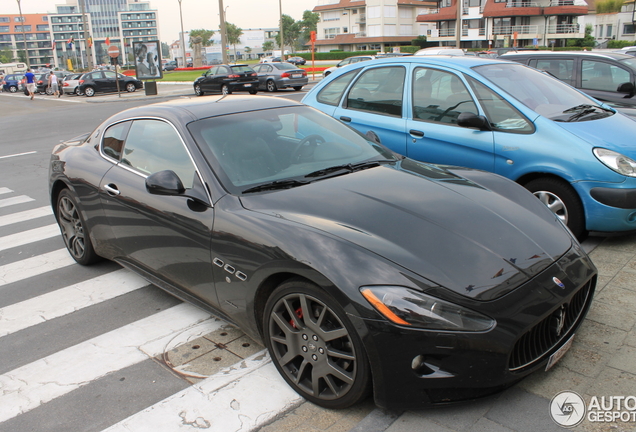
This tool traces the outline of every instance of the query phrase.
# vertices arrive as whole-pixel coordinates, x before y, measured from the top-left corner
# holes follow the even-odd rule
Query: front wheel
[[[101,259],[94,250],[86,224],[81,215],[77,196],[68,189],[63,189],[60,193],[58,197],[56,209],[56,217],[67,249],[75,261],[82,265],[88,265],[98,261]]]
[[[585,218],[583,206],[577,193],[569,184],[562,180],[556,178],[546,177],[533,180],[524,185],[531,192],[553,212],[561,221],[565,223],[577,239],[582,240],[585,235]]]
[[[134,92],[136,91],[136,87],[134,83],[130,83],[126,84],[126,91],[129,92]]]
[[[221,88],[221,93],[224,95],[228,95],[232,93],[228,86],[224,84]]]
[[[17,86],[13,86],[13,85],[9,87],[9,92],[14,93],[16,93],[18,90]]]
[[[275,92],[277,89],[277,87],[274,81],[272,80],[270,80],[266,82],[266,90],[269,92]]]
[[[301,280],[291,280],[281,285],[272,293],[265,307],[263,322],[265,342],[276,367],[286,381],[295,391],[308,400],[320,406],[333,409],[345,408],[359,402],[367,396],[370,385],[369,367],[361,340],[342,308],[333,298],[314,284]]]
[[[205,93],[201,90],[201,86],[198,84],[197,83],[194,87],[194,89],[195,95],[199,96],[203,96],[204,94]]]
[[[95,90],[91,87],[86,87],[84,91],[84,94],[88,97],[93,97],[95,93]]]

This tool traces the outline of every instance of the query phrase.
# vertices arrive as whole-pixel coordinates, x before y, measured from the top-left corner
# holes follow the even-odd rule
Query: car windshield
[[[298,67],[290,63],[280,63],[273,66],[280,70],[287,70],[298,69]]]
[[[501,62],[474,67],[473,70],[539,114],[553,120],[563,120],[564,112],[573,108],[585,105],[598,105],[595,101],[555,78],[545,73],[520,64]],[[611,114],[607,112],[603,116]]]
[[[620,59],[619,62],[620,62],[628,66],[628,67],[636,72],[636,57],[630,57],[632,58]]]
[[[188,127],[199,147],[229,193],[239,194],[258,185],[270,184],[299,185],[336,175],[343,175],[355,170],[369,162],[368,167],[381,163],[398,161],[398,157],[384,147],[371,142],[367,138],[333,118],[311,108],[300,106],[247,112],[208,118],[191,123]]]

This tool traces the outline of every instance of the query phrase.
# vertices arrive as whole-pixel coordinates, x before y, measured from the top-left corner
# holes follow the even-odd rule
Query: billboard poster
[[[133,51],[135,59],[136,74],[137,79],[144,80],[160,79],[163,78],[162,64],[161,59],[160,42],[158,41],[137,42],[133,42]]]

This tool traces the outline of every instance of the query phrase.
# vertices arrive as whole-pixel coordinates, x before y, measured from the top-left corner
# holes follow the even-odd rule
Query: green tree
[[[193,38],[198,36],[202,38],[202,46],[205,47],[211,46],[214,43],[211,39],[215,32],[211,30],[201,29],[190,30],[190,41],[189,45],[191,49],[193,46],[191,41]]]
[[[243,33],[242,29],[235,25],[230,23],[226,22],[226,30],[227,42],[233,46],[234,52],[234,62],[236,63],[237,59],[236,52],[236,44],[240,43],[240,38]]]
[[[311,31],[317,31],[317,23],[320,22],[320,16],[318,13],[314,13],[309,10],[305,10],[303,14],[302,20],[298,22],[300,33],[298,40],[298,45],[302,46],[308,44],[310,40],[310,35]]]
[[[276,37],[276,41],[279,47],[281,47],[281,56],[284,52],[284,46],[286,45],[291,47],[295,46],[300,34],[300,21],[296,22],[288,15],[282,14],[283,28],[283,34],[284,40],[282,44],[280,38],[280,32]]]
[[[424,48],[428,46],[427,37],[423,35],[421,35],[416,38],[412,40],[411,44],[414,46],[417,46],[421,48]]]
[[[18,61],[26,63],[26,55],[24,50],[18,50],[17,54],[18,56]]]
[[[568,39],[566,45],[572,47],[594,47],[596,43],[594,37],[592,36],[593,28],[591,24],[587,24],[585,28],[585,34],[584,38],[576,39]]]
[[[624,2],[623,0],[597,0],[595,4],[596,13],[615,13],[620,12]]]
[[[13,62],[13,54],[11,50],[7,48],[5,48],[0,51],[0,63],[9,63]]]
[[[161,52],[162,58],[166,59],[170,58],[170,49],[168,44],[164,42],[161,42]]]
[[[270,41],[267,41],[263,43],[262,48],[264,53],[267,53],[272,51],[274,47],[274,42]]]

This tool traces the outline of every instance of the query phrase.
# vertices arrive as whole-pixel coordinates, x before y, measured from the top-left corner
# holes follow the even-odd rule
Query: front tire
[[[266,83],[266,90],[269,92],[273,92],[277,91],[277,87],[274,81],[272,80],[268,80]]]
[[[205,93],[201,90],[201,86],[198,84],[197,83],[194,87],[194,89],[195,95],[199,96],[203,96],[204,94]]]
[[[227,95],[231,94],[232,92],[227,85],[223,84],[221,88],[221,92],[224,96]]]
[[[524,185],[525,187],[547,206],[555,215],[565,223],[576,238],[580,240],[584,239],[586,233],[585,228],[585,220],[584,209],[579,197],[575,190],[567,182],[556,178],[546,177],[533,180]]]
[[[370,378],[369,367],[361,340],[342,308],[333,298],[314,284],[301,280],[291,280],[280,285],[269,298],[265,307],[263,320],[264,338],[274,364],[288,384],[299,394],[313,403],[326,408],[341,409],[353,405],[366,397],[370,386]]]
[[[136,87],[134,83],[130,83],[126,84],[126,91],[129,92],[134,92],[136,91]]]
[[[91,87],[86,87],[84,91],[84,94],[88,97],[93,97],[95,94],[95,90]]]
[[[62,236],[68,251],[76,262],[82,265],[89,265],[101,259],[94,250],[86,223],[83,219],[78,203],[79,201],[76,195],[68,189],[63,189],[59,194],[56,207],[56,218],[62,234]]]

